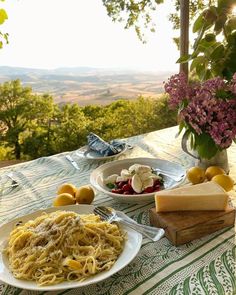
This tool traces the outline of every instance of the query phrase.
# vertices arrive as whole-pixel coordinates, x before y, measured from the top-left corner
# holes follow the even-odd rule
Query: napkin
[[[89,149],[95,151],[103,156],[109,156],[117,154],[121,152],[124,148],[126,144],[123,142],[119,140],[113,140],[109,142],[104,141],[104,140],[97,135],[91,132],[90,132],[88,136],[87,135]]]

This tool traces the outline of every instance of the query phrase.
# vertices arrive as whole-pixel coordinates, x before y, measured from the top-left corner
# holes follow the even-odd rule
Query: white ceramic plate
[[[125,152],[126,152],[127,149],[129,149],[129,145],[126,144],[121,152],[118,153],[110,156],[103,156],[100,154],[96,152],[89,149],[87,145],[80,148],[76,151],[76,153],[79,157],[87,159],[96,160],[102,160],[114,158],[119,156]]]
[[[64,282],[59,284],[48,286],[44,286],[40,287],[34,282],[24,280],[20,280],[13,277],[8,267],[8,260],[6,256],[2,253],[2,249],[6,246],[8,237],[10,232],[13,228],[16,223],[20,221],[25,222],[38,216],[43,212],[52,212],[58,210],[62,210],[73,211],[80,214],[88,214],[93,212],[94,206],[90,205],[71,205],[69,206],[65,206],[54,208],[50,208],[32,213],[16,219],[0,227],[0,280],[10,285],[23,289],[45,291],[51,291],[67,289],[80,287],[85,286],[96,283],[108,278],[114,274],[119,271],[131,262],[137,254],[141,246],[142,240],[142,235],[139,233],[129,228],[124,226],[122,227],[127,234],[127,239],[125,243],[124,249],[118,259],[109,271],[105,271],[91,277],[82,282]]]
[[[133,195],[126,195],[114,193],[109,190],[104,183],[104,179],[113,174],[118,174],[119,176],[122,169],[128,169],[132,164],[137,164],[147,165],[153,168],[158,168],[166,172],[179,176],[184,175],[180,181],[176,181],[171,178],[167,176],[164,176],[164,185],[165,189],[168,189],[176,187],[184,181],[186,173],[184,167],[179,164],[156,158],[133,158],[131,159],[118,160],[112,162],[106,163],[100,166],[93,171],[90,176],[90,182],[94,188],[100,191],[109,195],[113,198],[119,201],[126,202],[147,202],[154,201],[154,193],[150,193]]]

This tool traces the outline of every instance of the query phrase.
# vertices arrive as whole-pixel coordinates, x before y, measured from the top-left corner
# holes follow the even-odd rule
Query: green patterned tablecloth
[[[138,295],[142,294],[157,295],[191,294],[228,295],[236,294],[236,269],[235,232],[234,228],[226,228],[212,234],[182,246],[174,247],[165,237],[154,243],[144,237],[140,252],[128,266],[108,279],[96,284],[81,288],[66,290],[58,292],[36,292],[18,289],[0,282],[0,294],[4,295],[43,294],[76,294],[91,295],[112,294],[117,295],[121,294]],[[14,176],[20,184],[18,187],[6,189],[0,194],[0,225],[12,219],[43,208],[51,207],[53,198],[58,187],[61,183],[69,182],[78,186],[89,183],[89,177],[92,170],[105,162],[103,161],[92,161],[79,158],[74,151],[55,155],[50,157],[44,157],[28,162],[0,169],[0,177],[10,171],[14,171]],[[156,157],[180,163],[187,168],[193,165],[192,159],[181,151],[179,138],[174,138],[178,128],[174,127],[126,139],[134,148],[119,157],[119,159],[131,157]],[[129,216],[139,222],[145,224],[149,223],[148,209],[154,207],[154,203],[142,204],[119,204],[105,194],[98,193],[94,201],[95,205],[102,204],[121,210]],[[228,151],[231,175],[236,179],[236,146],[234,145]],[[64,156],[69,153],[76,161],[80,167],[80,171],[76,170]],[[235,198],[231,198],[234,205],[235,205]]]

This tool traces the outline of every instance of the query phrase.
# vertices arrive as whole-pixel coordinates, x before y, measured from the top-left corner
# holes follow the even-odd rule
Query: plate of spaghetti
[[[96,283],[108,278],[129,264],[137,254],[141,246],[142,240],[142,235],[129,228],[115,223],[109,223],[100,219],[100,217],[93,214],[94,207],[90,205],[73,205],[54,208],[50,208],[32,213],[16,219],[0,227],[0,280],[6,283],[22,289],[46,291],[50,291],[81,287]]]

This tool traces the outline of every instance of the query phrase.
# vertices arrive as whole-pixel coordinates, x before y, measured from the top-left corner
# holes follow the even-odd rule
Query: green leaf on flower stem
[[[194,148],[195,146],[195,141],[193,133],[191,133],[190,136],[190,147],[192,150],[196,148]]]
[[[225,100],[231,99],[235,97],[234,93],[230,92],[232,91],[223,90],[225,89],[220,89],[216,91],[216,98],[220,99]]]
[[[201,133],[203,134],[197,135],[195,137],[195,146],[198,153],[201,158],[211,159],[209,158],[211,158],[217,153],[218,149],[215,143],[211,137],[207,134],[205,133]]]
[[[4,9],[0,9],[0,25],[4,23],[7,18],[8,20],[8,16],[5,10]]]
[[[181,121],[179,124],[179,128],[178,135],[180,135],[182,131],[185,127],[185,125],[184,121]]]
[[[180,104],[179,106],[178,113],[179,115],[181,111],[186,107],[187,107],[188,103],[188,100],[187,99],[183,99]]]

